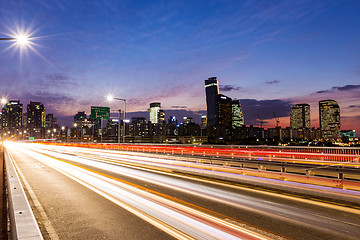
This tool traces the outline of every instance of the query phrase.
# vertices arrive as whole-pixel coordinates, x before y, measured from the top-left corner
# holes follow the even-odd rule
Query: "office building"
[[[232,126],[232,99],[224,95],[220,94],[219,93],[216,97],[216,125],[219,125],[224,126],[228,128]]]
[[[290,127],[293,129],[310,129],[310,105],[308,104],[295,104],[290,111]]]
[[[165,120],[165,111],[161,109],[158,111],[158,123],[165,124],[166,123]]]
[[[40,102],[33,102],[31,101],[27,106],[27,123],[28,127],[33,128],[41,128],[46,126],[46,111],[44,105]]]
[[[242,127],[244,124],[244,118],[240,102],[239,100],[233,100],[232,103],[232,128]]]
[[[1,122],[1,128],[4,129],[17,129],[21,127],[22,125],[22,113],[23,107],[20,101],[10,101],[4,105],[2,109]]]
[[[207,105],[207,124],[208,126],[212,126],[216,124],[217,120],[217,108],[216,110],[217,102],[217,96],[219,93],[218,81],[217,81],[216,77],[212,77],[205,81],[206,103]]]
[[[173,125],[177,125],[178,124],[178,120],[177,120],[176,116],[171,116],[168,121],[168,124]]]
[[[200,123],[201,128],[203,128],[204,129],[207,125],[207,116],[201,116],[201,125]]]
[[[81,111],[83,112],[78,112],[78,113],[74,115],[74,123],[78,123],[77,124],[84,121],[86,118],[86,116],[85,111]]]
[[[335,140],[339,138],[340,136],[340,108],[338,104],[335,100],[321,100],[323,101],[319,101],[319,114],[320,128],[322,132],[322,138],[329,140]]]
[[[186,124],[194,123],[194,119],[191,117],[183,117],[183,125],[188,125]]]
[[[57,119],[58,118],[54,117],[54,114],[47,114],[46,117],[46,127],[49,128],[56,128],[58,127],[57,123]]]
[[[150,122],[153,124],[159,123],[159,116],[158,112],[160,111],[161,107],[161,103],[157,102],[153,102],[155,103],[150,103]]]

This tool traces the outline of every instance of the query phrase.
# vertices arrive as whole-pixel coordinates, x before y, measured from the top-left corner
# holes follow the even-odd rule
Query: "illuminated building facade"
[[[216,124],[219,125],[224,126],[228,128],[232,126],[232,99],[224,95],[220,94],[217,95],[216,104],[216,121],[217,119]]]
[[[293,129],[310,129],[310,105],[308,104],[295,104],[290,111],[290,127]]]
[[[158,111],[158,123],[162,123],[161,124],[165,123],[165,111],[161,109]]]
[[[153,124],[159,123],[159,116],[158,112],[160,111],[161,107],[161,103],[157,102],[153,102],[155,103],[150,103],[150,122]]]
[[[212,126],[216,124],[217,120],[217,115],[216,117],[217,111],[217,96],[219,93],[218,81],[217,81],[216,77],[212,77],[205,81],[206,103],[207,105],[207,124],[208,126]]]
[[[240,102],[239,100],[233,100],[232,103],[232,128],[241,127],[244,125],[244,118]]]
[[[86,117],[85,111],[81,111],[83,112],[78,112],[78,113],[74,115],[74,123],[78,123],[77,124],[85,120],[87,116]]]
[[[201,119],[201,128],[205,128],[207,125],[207,116],[202,116]]]
[[[22,127],[22,113],[23,107],[20,101],[10,101],[4,105],[2,109],[1,122],[1,128],[4,129],[17,129],[21,127]]]
[[[191,117],[183,117],[183,124],[186,125],[192,123],[194,123],[194,119]]]
[[[44,105],[40,102],[33,102],[31,101],[27,106],[27,123],[28,127],[33,128],[42,128],[46,126],[46,111]]]
[[[178,124],[178,120],[177,120],[176,116],[171,116],[168,121],[168,124],[173,125],[177,125]]]
[[[340,136],[340,108],[338,104],[335,100],[321,100],[323,101],[319,101],[319,114],[320,128],[322,132],[322,138],[330,140],[334,140],[339,138]]]
[[[58,118],[54,117],[54,114],[47,114],[46,117],[46,127],[49,128],[56,128],[58,127],[57,123],[57,119]]]

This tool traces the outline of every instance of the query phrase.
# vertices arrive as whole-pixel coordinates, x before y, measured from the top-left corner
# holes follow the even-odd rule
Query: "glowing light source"
[[[106,98],[108,102],[110,102],[114,101],[114,97],[111,95],[107,95]]]
[[[2,98],[1,100],[1,104],[3,104],[3,105],[7,103],[9,101],[5,98]]]
[[[25,45],[29,43],[29,39],[28,36],[27,36],[24,34],[20,34],[16,36],[16,42],[21,45]]]

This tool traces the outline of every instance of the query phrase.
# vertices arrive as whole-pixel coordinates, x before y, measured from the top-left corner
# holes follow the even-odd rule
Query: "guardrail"
[[[158,155],[150,161],[139,160],[137,163],[131,162],[131,166],[138,165],[136,166],[163,171],[179,172],[192,175],[196,175],[210,178],[264,187],[281,190],[292,193],[303,194],[320,198],[324,198],[349,202],[360,206],[360,182],[355,182],[346,180],[341,177],[334,179],[314,176],[309,170],[305,176],[301,175],[284,172],[278,172],[264,171],[264,169],[249,169],[235,166],[238,162],[220,158],[207,159],[194,157],[195,158],[184,158],[178,155],[174,159],[179,161],[168,162],[164,163],[160,158],[169,158],[165,155]],[[132,149],[131,146],[120,145],[96,144],[57,144],[49,143],[49,145],[74,146],[79,147],[110,149],[117,149],[126,147],[130,148],[124,150],[148,153],[142,145]],[[155,146],[152,152],[163,153],[167,151],[161,151]],[[116,163],[127,164],[128,161],[119,159]],[[83,154],[88,155],[85,151]]]
[[[9,209],[10,229],[11,239],[15,240],[20,239],[42,240],[43,238],[40,231],[31,208],[27,199],[13,162],[12,156],[7,152],[5,147],[4,152],[4,158],[6,171],[6,175],[8,198]]]
[[[272,148],[266,147],[262,148],[258,146],[257,147],[249,146],[224,147],[220,146],[196,146],[168,145],[120,144],[104,144],[82,143],[66,143],[42,142],[42,144],[47,144],[67,146],[72,146],[94,148],[100,148],[121,150],[130,151],[156,153],[176,154],[185,155],[190,155],[214,157],[241,158],[252,158],[256,157],[276,160],[277,159],[308,160],[342,162],[360,163],[360,153],[358,148],[350,149],[348,150],[344,148],[316,148],[316,152],[312,149],[315,147],[310,147],[307,153],[305,147],[299,148],[302,151],[295,151],[291,148],[286,149],[273,147]]]
[[[150,161],[145,161],[141,160],[137,161],[131,161],[131,166],[137,166],[161,171],[172,172],[176,172],[216,179],[262,187],[280,190],[287,192],[306,195],[324,199],[328,199],[348,202],[360,206],[360,183],[349,181],[342,179],[332,179],[314,176],[305,176],[288,173],[273,172],[258,170],[231,167],[227,166],[212,165],[203,164],[201,159],[193,159],[196,161],[190,162],[188,161],[164,162],[155,158]],[[127,160],[118,160],[116,163],[127,164]]]

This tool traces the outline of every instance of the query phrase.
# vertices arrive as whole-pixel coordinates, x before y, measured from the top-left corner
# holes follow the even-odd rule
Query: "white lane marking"
[[[15,166],[15,168],[24,184],[24,185],[28,192],[32,201],[33,201],[34,205],[34,206],[38,211],[40,214],[42,222],[51,240],[58,240],[60,239],[50,221],[48,217],[31,187],[27,181],[25,177],[20,170],[20,169],[14,159],[13,162]]]

